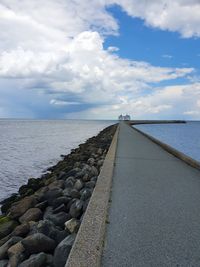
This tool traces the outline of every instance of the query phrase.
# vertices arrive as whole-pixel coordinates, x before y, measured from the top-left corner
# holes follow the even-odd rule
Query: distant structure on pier
[[[130,115],[126,114],[124,117],[122,114],[118,117],[118,120],[124,120],[128,121],[131,120],[131,119]]]

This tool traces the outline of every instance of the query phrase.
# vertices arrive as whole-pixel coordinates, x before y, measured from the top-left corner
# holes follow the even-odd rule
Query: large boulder
[[[69,254],[74,241],[76,236],[77,235],[73,234],[68,236],[56,247],[54,254],[54,266],[59,267],[64,267],[65,265]]]
[[[64,227],[64,223],[72,217],[67,213],[63,212],[59,212],[55,214],[51,213],[53,214],[49,213],[46,217],[45,215],[45,219],[52,221],[55,225],[60,227],[62,228]]]
[[[78,230],[80,223],[77,219],[73,218],[71,219],[66,222],[65,223],[65,229],[69,231],[71,233],[76,233]]]
[[[28,259],[22,262],[19,266],[20,267],[39,267],[46,266],[46,258],[47,258],[45,253],[41,252],[42,253],[36,254],[31,255]]]
[[[52,188],[54,189],[49,189],[44,195],[42,199],[43,200],[47,200],[49,205],[52,205],[53,201],[57,198],[62,196],[63,192],[62,189],[58,188]]]
[[[80,216],[82,213],[83,205],[83,201],[81,200],[77,200],[71,205],[70,209],[69,214],[70,212],[71,217],[76,218],[80,217]]]
[[[63,204],[67,205],[71,198],[69,197],[64,196],[57,198],[53,201],[52,205],[54,209],[58,207]]]
[[[7,267],[8,265],[8,260],[0,260],[0,267]]]
[[[22,224],[17,226],[12,233],[13,236],[16,236],[25,237],[28,233],[30,229],[29,223],[26,222]]]
[[[22,262],[25,258],[24,250],[25,252],[25,250],[22,244],[20,243],[22,242],[19,242],[9,248],[8,250],[9,262],[9,266],[13,267],[17,267],[21,261]]]
[[[43,234],[39,233],[37,233],[32,235],[31,235],[27,237],[21,241],[26,251],[27,252],[31,254],[42,252],[49,252],[53,251],[56,245],[54,240],[48,237]]]
[[[38,208],[31,208],[27,210],[19,219],[20,222],[22,223],[32,221],[37,221],[41,219],[42,217],[42,213],[40,209]]]
[[[30,196],[26,197],[19,201],[12,204],[11,208],[10,208],[8,216],[12,218],[13,219],[18,218],[24,214],[27,210],[33,207],[34,207],[37,202],[34,196]]]
[[[52,239],[56,242],[56,244],[60,243],[68,234],[68,232],[63,230],[60,228],[54,225],[54,223],[48,220],[41,220],[43,221],[39,221],[39,223],[34,225],[31,230],[31,234],[40,233],[41,233],[47,236]]]
[[[0,260],[3,259],[7,258],[8,256],[8,254],[7,253],[9,248],[15,244],[22,240],[22,238],[20,237],[13,237],[11,238],[5,243],[0,247]]]
[[[0,239],[1,239],[10,234],[18,224],[16,221],[10,219],[9,217],[5,216],[0,216]]]
[[[74,185],[74,189],[78,190],[79,191],[83,188],[84,184],[83,183],[79,178],[75,183]]]

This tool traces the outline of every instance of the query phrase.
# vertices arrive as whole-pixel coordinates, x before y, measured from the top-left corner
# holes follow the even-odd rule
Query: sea
[[[0,200],[1,200],[9,196],[13,193],[16,193],[21,185],[26,184],[27,180],[32,177],[36,178],[41,176],[46,171],[48,167],[55,165],[61,159],[61,155],[65,155],[70,153],[71,149],[78,147],[79,144],[84,142],[91,137],[98,134],[101,130],[110,125],[117,122],[111,121],[63,120],[11,120],[1,119],[0,122]]]
[[[170,124],[151,124],[139,125],[133,126],[144,132],[169,145],[182,152],[183,153],[199,162],[200,162],[200,121],[187,121],[186,123]]]
[[[32,177],[36,178],[41,176],[50,166],[54,165],[61,159],[61,155],[65,155],[70,153],[71,149],[78,147],[79,144],[84,142],[89,138],[97,134],[104,128],[112,124],[116,123],[116,121],[104,121],[70,120],[14,120],[0,119],[0,200],[4,199],[12,194],[17,192],[19,187],[27,182],[28,179]],[[189,122],[182,124],[137,125],[136,127],[145,132],[177,149],[200,162],[200,122],[196,121]]]

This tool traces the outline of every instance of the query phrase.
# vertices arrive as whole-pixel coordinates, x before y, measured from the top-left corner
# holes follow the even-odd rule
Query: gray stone
[[[63,190],[63,195],[67,197],[70,197],[71,195],[71,190],[73,189],[69,188],[67,188]]]
[[[90,199],[91,194],[92,194],[90,189],[88,188],[84,188],[81,192],[81,198],[80,199],[84,201],[88,199],[89,197]]]
[[[47,266],[45,265],[46,261],[46,257],[47,258],[45,253],[41,252],[42,253],[32,255],[29,257],[30,258],[26,260],[19,265],[19,267],[38,267]]]
[[[75,181],[76,181],[74,177],[72,176],[71,176],[67,178],[65,182],[65,189],[66,187],[69,188],[73,188]]]
[[[48,237],[43,234],[39,233],[38,233],[31,235],[22,240],[22,244],[27,252],[31,254],[42,252],[48,252],[53,251],[56,245],[54,240]]]
[[[7,267],[8,265],[8,260],[0,260],[0,267]]]
[[[48,201],[46,199],[45,201],[38,203],[35,207],[35,208],[39,208],[40,210],[44,211],[48,205]]]
[[[91,178],[87,172],[83,177],[82,180],[85,182],[90,181],[90,177]]]
[[[47,200],[49,205],[51,205],[55,199],[62,196],[63,192],[63,190],[59,188],[53,188],[55,189],[51,189],[46,192],[43,197],[43,200]]]
[[[82,189],[84,185],[83,186],[83,182],[79,179],[75,182],[74,187],[74,189],[78,190],[78,191]]]
[[[19,219],[20,222],[22,223],[32,221],[37,221],[41,219],[42,217],[42,213],[40,209],[38,208],[31,208],[27,210]]]
[[[80,192],[76,189],[72,189],[70,195],[72,198],[80,198]]]
[[[64,189],[65,185],[65,182],[62,180],[57,180],[53,182],[48,185],[48,187],[50,190],[58,188]]]
[[[55,240],[56,244],[58,244],[60,242],[67,236],[68,232],[61,230],[61,228],[55,225],[52,221],[46,220],[42,220],[41,222],[40,220],[38,224],[33,226],[31,230],[31,234],[40,233],[44,234],[45,235],[54,240]]]
[[[22,240],[22,238],[20,237],[13,237],[11,238],[4,244],[0,247],[0,260],[3,259],[7,258],[8,254],[7,253],[9,248],[15,244]]]
[[[79,200],[77,200],[71,205],[69,213],[70,213],[70,214],[73,218],[77,218],[81,215],[83,207],[83,201]]]
[[[51,221],[57,226],[58,226],[62,228],[64,227],[64,223],[72,217],[68,214],[64,212],[60,212],[56,214],[49,214],[48,217],[47,215],[45,219],[47,219]]]
[[[90,188],[94,188],[96,184],[94,181],[90,181],[86,183],[85,182],[85,187]]]
[[[11,233],[15,228],[18,224],[16,221],[12,220],[11,221],[8,217],[4,217],[1,219],[0,228],[0,239],[4,238],[5,237]]]
[[[68,236],[56,247],[54,255],[54,266],[59,267],[64,267],[66,262],[72,246],[76,236],[77,235],[73,234]]]
[[[91,167],[90,175],[93,176],[98,176],[99,173],[96,167],[94,166]]]
[[[17,267],[21,261],[22,262],[25,258],[24,250],[25,252],[25,250],[22,244],[20,243],[22,242],[19,242],[9,248],[8,250],[9,262],[9,266],[13,267]]]
[[[17,218],[23,215],[26,211],[34,206],[37,202],[34,196],[28,196],[17,202],[12,204],[11,208],[10,208],[8,216],[13,219]]]
[[[97,166],[100,167],[103,165],[104,161],[103,159],[99,160],[98,159]]]
[[[16,227],[12,233],[13,236],[18,236],[22,237],[26,236],[30,229],[30,227],[28,223],[26,222]]]
[[[87,162],[90,166],[93,166],[95,162],[95,159],[93,158],[89,158]]]
[[[66,229],[71,233],[76,233],[78,230],[78,226],[79,228],[80,223],[77,219],[73,218],[65,222],[65,229]]]
[[[68,203],[71,199],[70,197],[63,196],[61,197],[60,197],[54,200],[52,204],[52,205],[54,209],[58,207],[62,204],[63,204],[67,205]]]
[[[61,205],[53,210],[53,214],[55,214],[61,212],[66,212],[66,206],[63,204],[61,204]]]

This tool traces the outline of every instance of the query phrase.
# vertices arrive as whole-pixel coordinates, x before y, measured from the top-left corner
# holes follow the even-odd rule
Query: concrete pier
[[[104,267],[124,267],[122,266],[151,267],[174,266],[178,267],[200,266],[200,172],[166,151],[160,146],[156,144],[146,137],[126,124],[122,122],[120,124],[113,179],[111,199],[107,228],[101,265]]]

